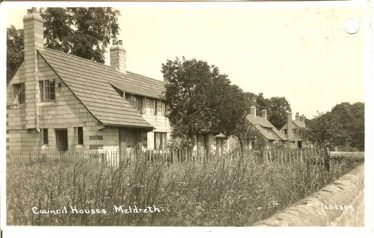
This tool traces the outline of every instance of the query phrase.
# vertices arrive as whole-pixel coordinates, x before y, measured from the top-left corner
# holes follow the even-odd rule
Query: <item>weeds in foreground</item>
[[[349,169],[336,167],[327,172],[323,166],[314,165],[300,161],[285,163],[260,163],[250,157],[242,159],[238,155],[210,161],[188,162],[176,164],[168,164],[164,162],[151,162],[142,157],[133,163],[122,163],[117,167],[85,159],[53,161],[18,166],[10,165],[7,169],[7,222],[11,225],[112,225],[175,226],[246,226],[265,218],[312,193],[336,179]],[[35,215],[32,211],[33,206],[40,210],[55,210],[71,206],[81,209],[105,209],[107,214],[63,214]],[[142,208],[154,205],[159,208],[163,208],[163,212],[145,213],[117,213],[113,211],[113,206]]]

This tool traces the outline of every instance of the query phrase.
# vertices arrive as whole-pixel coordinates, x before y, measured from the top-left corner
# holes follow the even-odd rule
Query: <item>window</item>
[[[126,100],[135,108],[141,113],[145,113],[144,99],[146,99],[142,96],[134,95],[126,93],[125,96]]]
[[[287,129],[286,129],[284,129],[284,135],[286,135],[287,137],[288,131]]]
[[[83,127],[75,127],[77,139],[77,144],[79,145],[83,145]]]
[[[297,129],[292,129],[292,132],[294,135],[297,134]]]
[[[151,116],[152,115],[155,113],[154,108],[155,110],[154,102],[155,104],[155,100],[150,98],[148,98],[147,101],[147,108],[149,108],[149,112]]]
[[[53,79],[52,81],[48,80],[42,80],[44,81],[39,81],[40,97],[41,101],[48,101],[55,100],[55,82]]]
[[[162,102],[160,102],[161,106],[161,115],[166,116],[166,106],[165,102],[160,101]]]
[[[42,144],[44,145],[48,145],[48,129],[46,128],[44,128],[42,129],[41,130]]]
[[[23,83],[19,83],[21,84],[15,84],[13,85],[14,99],[14,103],[15,105],[19,105],[25,103],[25,84]]]
[[[142,139],[141,137],[142,145],[145,149],[146,147],[147,149],[147,133],[145,132],[141,134]]]
[[[167,133],[165,132],[154,132],[154,146],[155,150],[164,150],[166,149],[167,139]]]
[[[136,96],[136,100],[137,110],[141,113],[145,113],[144,99],[146,99],[142,96]]]
[[[127,93],[126,92],[125,97],[128,102],[130,102],[131,105],[131,101],[132,95]]]
[[[158,115],[158,101],[156,100],[154,100],[154,115]]]

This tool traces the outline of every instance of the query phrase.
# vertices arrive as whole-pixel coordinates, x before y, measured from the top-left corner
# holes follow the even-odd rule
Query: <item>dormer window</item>
[[[143,113],[141,114],[145,113],[145,102],[144,104],[145,97],[143,96],[135,95],[127,93],[125,95],[126,100],[135,108],[139,111],[137,112]]]
[[[21,83],[17,84],[14,84],[13,87],[13,94],[14,102],[13,100],[14,105],[19,105],[25,103],[25,83]]]
[[[44,81],[39,81],[40,96],[40,100],[43,101],[51,101],[55,100],[55,80],[42,80]]]

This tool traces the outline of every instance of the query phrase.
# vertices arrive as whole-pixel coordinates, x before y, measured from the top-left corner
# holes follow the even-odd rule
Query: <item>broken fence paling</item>
[[[68,161],[70,160],[85,159],[108,163],[115,166],[121,163],[130,163],[141,158],[145,158],[150,161],[155,161],[171,163],[192,162],[200,162],[218,159],[228,159],[242,155],[240,151],[236,151],[228,153],[199,153],[195,151],[185,150],[162,151],[154,150],[149,150],[143,151],[134,149],[122,152],[112,151],[85,150],[60,152],[51,150],[45,151],[40,150],[27,152],[21,151],[11,151],[7,153],[7,159],[8,163],[32,163],[45,161],[62,160]],[[329,163],[329,156],[326,150],[313,148],[313,149],[308,148],[306,149],[270,149],[259,151],[244,151],[243,154],[244,158],[252,158],[259,162],[268,163],[287,163],[299,161],[307,162],[312,164],[323,165],[327,166]]]

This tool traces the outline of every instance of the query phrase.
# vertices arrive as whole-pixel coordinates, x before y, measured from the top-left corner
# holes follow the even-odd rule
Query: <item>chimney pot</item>
[[[253,115],[251,116],[256,117],[256,107],[255,106],[251,106],[250,109],[250,115]]]
[[[292,111],[289,111],[288,110],[287,115],[288,122],[292,122]]]
[[[300,117],[298,111],[295,116],[295,120],[298,121],[300,121]]]
[[[287,127],[288,131],[287,136],[289,141],[292,137],[292,111],[288,111],[287,114]]]
[[[117,40],[119,41],[113,40],[113,44],[110,48],[110,65],[115,68],[119,71],[123,73],[126,73],[126,52],[124,48],[122,46],[122,40]]]
[[[305,115],[303,115],[300,117],[300,121],[303,123],[305,123]]]
[[[267,110],[262,110],[261,112],[261,116],[266,119],[267,119]]]

